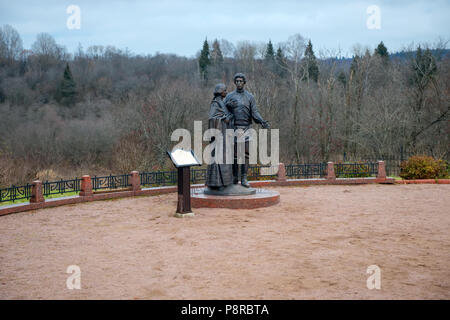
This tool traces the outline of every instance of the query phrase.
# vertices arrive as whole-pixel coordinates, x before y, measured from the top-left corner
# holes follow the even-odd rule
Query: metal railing
[[[327,175],[327,163],[319,163],[317,164],[291,164],[285,165],[286,177],[292,179],[301,179],[322,178]],[[359,177],[376,175],[378,171],[378,163],[337,163],[335,166],[336,177]],[[131,174],[121,174],[123,175],[96,176],[92,177],[92,188],[94,191],[103,190],[110,190],[131,187]],[[42,182],[43,193],[44,197],[58,194],[76,193],[81,191],[81,183],[82,179],[78,178],[68,180],[50,181]],[[139,174],[141,186],[150,187],[173,185],[177,185],[177,171],[158,171],[154,172],[143,172]],[[27,199],[31,198],[32,185],[28,184],[21,186],[13,186],[6,188],[0,189],[0,203],[5,202]],[[278,175],[270,170],[271,166],[249,166],[248,176],[249,180],[260,180],[275,179]],[[191,168],[191,184],[199,184],[206,182],[207,168],[202,168],[196,169]]]
[[[0,189],[0,202],[6,202],[11,201],[13,202],[17,200],[28,199],[32,198],[31,197],[31,191],[32,187],[31,183],[23,186],[13,186],[6,188]]]
[[[140,173],[141,186],[151,187],[173,185],[177,184],[177,171],[160,171],[156,172],[146,172]],[[191,169],[190,176],[190,184],[196,184],[203,183],[206,181],[207,173],[207,168],[201,168],[199,169]],[[276,177],[276,174],[265,174],[261,172],[261,166],[249,166],[248,176],[249,180],[256,180],[263,177],[266,178],[272,178]]]
[[[378,173],[378,163],[334,163],[334,167],[336,178],[350,178],[365,177],[376,176]]]
[[[43,189],[43,193],[44,197],[47,196],[54,194],[61,194],[81,191],[81,179],[77,178],[70,180],[63,180],[50,182],[48,181],[42,183]]]
[[[203,183],[206,181],[207,173],[207,169],[191,169],[190,180],[191,184],[196,184]]]
[[[387,156],[382,158],[379,158],[368,156],[365,157],[351,158],[351,160],[349,160],[350,157],[344,158],[344,162],[348,161],[352,161],[373,162],[377,162],[377,160],[382,160],[385,162],[385,166],[386,172],[388,176],[399,176],[399,175],[401,171],[401,163],[407,159],[403,159],[391,156]]]
[[[141,186],[152,187],[168,185],[173,185],[177,183],[177,172],[175,171],[158,171],[156,172],[144,172],[140,173],[140,180]]]
[[[130,174],[121,174],[123,175],[119,175],[113,176],[114,175],[100,177],[94,176],[92,179],[92,188],[94,191],[97,190],[109,189],[126,188],[131,187],[131,185],[129,181]]]
[[[286,177],[300,179],[322,178],[326,176],[327,172],[327,163],[321,163],[317,164],[290,164],[285,166],[286,172]]]

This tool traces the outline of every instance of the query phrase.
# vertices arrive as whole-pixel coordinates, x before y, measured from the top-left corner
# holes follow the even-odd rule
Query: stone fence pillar
[[[140,177],[139,172],[137,171],[132,171],[131,174],[131,187],[133,192],[139,191],[141,190]]]
[[[336,178],[334,168],[334,162],[328,162],[327,165],[327,177],[326,175],[327,180],[335,180]]]
[[[32,186],[31,193],[30,203],[41,203],[45,202],[44,196],[43,195],[42,182],[38,180],[32,182]]]
[[[286,172],[284,163],[279,163],[278,172],[277,171],[277,176],[276,180],[279,181],[286,181]]]
[[[378,161],[378,168],[377,179],[381,179],[384,180],[386,179],[386,175],[385,162],[383,161]]]
[[[85,175],[82,177],[81,186],[81,190],[79,194],[81,196],[93,196],[93,191],[91,178],[89,175]]]

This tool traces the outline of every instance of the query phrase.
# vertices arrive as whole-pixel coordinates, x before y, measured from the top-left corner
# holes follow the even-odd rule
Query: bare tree
[[[257,52],[257,46],[249,41],[241,41],[237,43],[237,44],[234,56],[240,66],[242,70],[241,71],[253,74],[255,71],[255,59]]]
[[[68,60],[70,56],[67,52],[66,48],[57,44],[53,37],[49,34],[45,33],[41,33],[37,35],[36,41],[32,45],[32,49],[34,56],[37,59],[36,64],[38,64],[40,68],[45,73],[51,66],[60,62]]]
[[[306,71],[302,62],[306,46],[306,41],[304,37],[299,34],[296,34],[289,37],[288,41],[282,44],[283,49],[288,60],[286,64],[282,66],[288,71],[293,88],[294,100],[292,108],[293,112],[293,118],[292,142],[295,152],[295,157],[298,162],[301,156],[300,145],[300,112],[299,108],[301,96],[300,93],[302,82],[306,75]]]
[[[23,47],[22,40],[18,32],[10,25],[6,24],[0,28],[0,60],[3,60],[10,64],[14,61],[19,59],[20,55],[23,51]]]
[[[225,39],[221,39],[219,42],[222,53],[224,57],[228,57],[229,58],[234,56],[236,48],[235,47],[232,43]]]

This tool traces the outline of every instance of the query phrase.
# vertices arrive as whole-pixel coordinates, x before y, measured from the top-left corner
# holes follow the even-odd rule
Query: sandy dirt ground
[[[172,217],[176,207],[176,194],[103,201],[46,209],[0,217],[0,299],[423,299],[450,299],[450,185],[363,185],[358,186],[316,186],[275,188],[281,193],[281,203],[273,207],[253,210],[195,209],[196,217],[180,219]],[[78,265],[81,270],[81,290],[69,290],[66,286],[68,265]],[[369,276],[366,272],[368,265],[377,265],[381,271],[381,290],[368,290],[366,283]]]

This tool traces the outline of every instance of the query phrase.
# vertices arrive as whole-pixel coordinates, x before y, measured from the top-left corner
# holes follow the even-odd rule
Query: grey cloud
[[[158,51],[193,56],[199,49],[204,38],[224,38],[232,42],[244,40],[267,42],[270,38],[274,43],[286,40],[291,34],[300,33],[307,38],[311,38],[315,47],[334,49],[341,48],[348,53],[356,42],[373,47],[382,39],[391,51],[395,51],[412,42],[432,42],[439,36],[449,39],[448,16],[450,6],[448,1],[316,1],[208,1],[204,0],[190,1],[76,1],[42,1],[37,2],[31,1],[12,2],[0,5],[0,21],[10,24],[17,29],[23,38],[25,47],[30,47],[38,32],[47,32],[53,35],[58,43],[65,45],[73,52],[79,43],[86,47],[93,44],[114,45],[120,48],[128,47],[132,52],[146,54]],[[71,4],[79,5],[81,9],[81,30],[67,30],[66,25],[66,7]],[[380,6],[382,30],[367,30],[366,25],[367,16],[366,8],[373,4]]]

